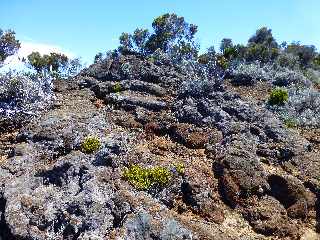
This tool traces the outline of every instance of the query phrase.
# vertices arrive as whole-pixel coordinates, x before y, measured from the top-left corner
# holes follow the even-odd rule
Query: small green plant
[[[276,88],[271,91],[269,98],[269,104],[272,105],[284,105],[288,100],[289,95],[287,90],[283,88]]]
[[[185,167],[183,163],[177,163],[173,164],[174,168],[179,175],[184,175],[185,169]]]
[[[292,118],[287,118],[289,119],[285,119],[284,122],[285,126],[288,128],[296,128],[298,124],[296,120]]]
[[[217,62],[218,64],[221,68],[226,70],[229,66],[229,63],[227,58],[226,58],[222,55],[218,55],[217,58]]]
[[[113,90],[116,94],[117,93],[121,92],[122,88],[119,82],[118,82],[113,86]]]
[[[158,167],[148,168],[141,167],[137,165],[133,165],[128,168],[124,170],[123,175],[124,178],[128,181],[136,188],[140,190],[147,190],[154,185],[164,186],[167,185],[171,178],[171,174],[169,170],[167,168],[156,166]]]
[[[83,142],[81,146],[82,153],[83,152],[89,154],[93,153],[100,149],[101,145],[100,140],[96,137],[87,137]]]

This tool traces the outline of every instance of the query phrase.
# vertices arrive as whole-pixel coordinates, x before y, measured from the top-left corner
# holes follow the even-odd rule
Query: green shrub
[[[287,128],[296,128],[298,124],[296,120],[292,118],[288,118],[284,120],[284,123]]]
[[[230,60],[237,57],[237,49],[234,47],[230,47],[225,49],[224,50],[223,54],[226,59]]]
[[[174,168],[178,174],[183,175],[184,175],[185,169],[185,165],[182,163],[176,163],[172,165],[174,166]]]
[[[225,70],[229,67],[229,63],[227,59],[222,55],[217,55],[217,63],[221,68]]]
[[[276,88],[275,90],[274,88],[270,94],[269,99],[269,104],[274,105],[284,105],[288,100],[289,95],[287,90],[283,88]]]
[[[96,137],[87,137],[83,142],[81,146],[82,153],[83,152],[89,154],[93,153],[100,149],[101,145],[100,140]]]
[[[133,165],[126,169],[125,169],[123,173],[123,177],[128,181],[136,188],[140,190],[147,190],[154,185],[163,186],[167,185],[170,180],[171,176],[171,175],[170,171],[166,168],[162,167],[144,168],[137,165]]]
[[[113,90],[116,94],[117,93],[121,92],[122,88],[119,82],[118,82],[113,86]]]

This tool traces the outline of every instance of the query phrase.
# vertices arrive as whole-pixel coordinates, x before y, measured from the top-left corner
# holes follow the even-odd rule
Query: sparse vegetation
[[[152,33],[145,29],[137,28],[133,34],[126,33],[122,33],[119,39],[120,43],[119,51],[123,53],[136,52],[146,56],[154,55],[155,59],[159,61],[163,60],[164,56],[165,55],[169,57],[171,62],[178,62],[182,60],[189,60],[197,57],[198,51],[198,47],[194,40],[194,37],[197,32],[197,25],[187,23],[183,17],[180,17],[175,14],[170,14],[168,13],[155,18],[152,24],[153,29]]]
[[[174,166],[174,168],[179,175],[184,175],[185,169],[185,165],[182,163],[176,163],[172,166]]]
[[[42,55],[38,52],[33,52],[27,56],[26,64],[30,67],[37,71],[37,73],[46,76],[50,76],[54,78],[65,78],[76,75],[80,71],[81,67],[80,58],[70,59],[65,55],[60,53],[53,53]]]
[[[6,59],[8,57],[15,54],[17,52],[21,45],[19,41],[15,39],[15,32],[11,30],[6,31],[2,31],[0,28],[0,67]]]
[[[288,118],[284,120],[284,123],[287,128],[296,128],[298,123],[297,122],[295,119],[291,118]]]
[[[95,137],[88,137],[87,136],[81,145],[81,148],[82,152],[89,154],[93,153],[100,149],[101,145],[99,138]]]
[[[121,92],[122,88],[120,83],[118,81],[113,87],[113,92],[117,93]]]
[[[269,98],[269,104],[274,105],[284,105],[288,100],[289,95],[287,90],[283,88],[276,88],[271,91]]]
[[[43,108],[50,103],[52,97],[51,80],[45,77],[41,77],[36,74],[31,74],[16,72],[9,72],[4,74],[0,74],[0,113],[4,113],[6,115],[13,116],[17,113],[24,113],[33,112]]]
[[[198,47],[194,40],[197,27],[174,14],[166,14],[154,19],[151,30],[137,28],[132,34],[123,33],[120,38],[120,46],[116,51],[97,53],[93,64],[74,77],[66,79],[61,76],[69,76],[70,65],[77,66],[77,61],[69,60],[66,55],[53,53],[44,55],[34,51],[27,60],[32,72],[0,74],[0,169],[2,185],[0,189],[0,212],[6,212],[1,216],[0,227],[11,234],[7,237],[0,232],[0,239],[16,239],[20,236],[29,239],[198,239],[237,239],[244,237],[251,239],[297,239],[316,230],[320,222],[316,215],[319,169],[320,91],[316,83],[320,83],[320,56],[314,47],[298,44],[278,44],[269,28],[258,29],[245,45],[236,44],[229,38],[223,39],[217,53],[213,47],[198,57]],[[17,216],[24,216],[21,224],[16,221]]]
[[[164,186],[168,184],[171,178],[171,174],[169,170],[167,168],[158,166],[150,168],[145,168],[138,165],[133,165],[125,169],[123,173],[123,177],[128,181],[136,188],[140,190],[147,190],[151,188],[151,187],[155,185],[163,187]]]

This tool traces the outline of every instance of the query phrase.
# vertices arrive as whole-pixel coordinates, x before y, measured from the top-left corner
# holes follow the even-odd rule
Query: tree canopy
[[[11,30],[5,31],[4,31],[0,29],[0,66],[2,65],[6,58],[10,56],[15,54],[21,46],[19,41],[15,39],[15,32]]]
[[[131,52],[137,52],[144,55],[150,55],[158,51],[168,54],[171,56],[178,56],[184,59],[189,59],[198,55],[198,47],[194,40],[195,35],[197,32],[197,25],[187,23],[183,17],[180,17],[175,14],[170,14],[168,13],[155,18],[152,24],[153,32],[151,33],[146,29],[137,28],[133,34],[123,32],[119,39],[120,41],[120,45],[119,49],[122,53]]]
[[[34,69],[39,73],[45,74],[54,73],[58,74],[61,76],[63,75],[70,76],[74,75],[80,71],[81,65],[80,59],[76,58],[74,59],[70,59],[65,55],[61,53],[53,53],[42,55],[38,52],[32,52],[27,58],[27,64]]]

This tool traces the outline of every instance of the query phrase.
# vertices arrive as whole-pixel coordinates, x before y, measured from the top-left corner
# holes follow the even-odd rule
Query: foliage
[[[68,66],[67,64],[66,72],[67,76],[74,76],[76,75],[80,72],[83,67],[81,61],[81,59],[79,58],[72,58],[74,59],[69,59]]]
[[[184,175],[185,169],[185,165],[182,163],[176,163],[172,165],[174,166],[174,168],[178,174],[183,175]]]
[[[132,35],[128,33],[125,33],[125,32],[120,35],[119,40],[120,44],[119,51],[125,53],[131,51],[133,47],[132,39]]]
[[[273,85],[282,87],[292,85],[302,86],[306,86],[310,87],[311,83],[300,70],[293,70],[280,66],[276,64],[262,64],[258,62],[249,63],[241,62],[233,62],[230,70],[230,74],[232,78],[233,83],[240,85],[251,85],[259,81],[266,81],[272,83]]]
[[[320,93],[312,88],[304,89],[294,89],[294,88],[290,90],[290,97],[288,103],[282,111],[287,117],[295,119],[300,126],[319,127],[320,125]]]
[[[141,29],[137,28],[134,32],[134,33],[132,37],[133,42],[137,48],[138,50],[141,54],[145,54],[146,52],[146,47],[148,40],[148,39],[150,35],[149,31],[145,29]]]
[[[288,92],[286,89],[282,88],[276,88],[271,91],[269,98],[269,104],[272,105],[283,105],[287,102],[289,97]]]
[[[272,30],[267,28],[268,27],[262,27],[256,31],[255,35],[252,36],[248,41],[249,45],[253,45],[257,44],[265,46],[269,48],[278,48],[278,44],[274,38],[272,34]]]
[[[221,40],[220,49],[221,52],[224,53],[225,53],[226,49],[233,48],[233,44],[232,39],[226,38],[225,38]]]
[[[200,98],[204,96],[209,96],[211,93],[216,92],[221,85],[217,82],[213,80],[202,80],[198,79],[200,80],[189,80],[184,82],[181,86],[181,87],[179,91],[179,97],[183,98],[191,96],[195,98]]]
[[[217,65],[223,69],[226,70],[228,68],[229,64],[228,60],[222,55],[217,55]]]
[[[313,64],[318,68],[320,68],[320,54],[318,54],[313,60]]]
[[[155,167],[149,168],[145,168],[137,165],[133,165],[128,168],[124,170],[123,175],[124,178],[129,181],[132,185],[138,189],[143,190],[147,190],[151,188],[151,187],[155,185],[163,187],[164,186],[168,184],[171,178],[171,174],[169,170],[166,168],[157,166]]]
[[[100,149],[101,145],[101,144],[100,140],[96,137],[87,137],[83,142],[81,145],[81,148],[82,152],[89,154],[93,153]]]
[[[214,46],[208,48],[207,52],[199,56],[197,60],[198,60],[199,63],[204,64],[209,64],[213,62],[216,62],[216,53],[214,47]]]
[[[104,53],[100,52],[96,54],[94,58],[94,62],[95,64],[97,63],[101,63],[105,61],[106,60],[114,59],[118,57],[119,53],[117,50],[112,50],[111,52],[111,50]]]
[[[296,70],[296,71],[285,68],[276,68],[271,71],[270,70],[270,75],[272,78],[273,84],[277,86],[282,87],[291,85],[304,86],[310,87],[311,83],[303,74],[303,73],[298,70]]]
[[[15,39],[15,32],[11,30],[5,31],[5,32],[0,29],[0,66],[1,66],[7,57],[8,57],[15,54],[20,47],[21,45],[19,41]]]
[[[94,58],[94,63],[98,63],[102,62],[103,58],[103,54],[100,52],[96,54]]]
[[[153,31],[152,33],[145,29],[136,29],[133,34],[126,33],[122,33],[119,39],[120,43],[119,51],[123,53],[133,52],[137,52],[144,55],[151,55],[155,54],[159,56],[159,54],[166,54],[177,61],[180,61],[184,59],[191,59],[197,56],[198,52],[198,47],[194,41],[194,37],[197,31],[197,26],[185,22],[184,18],[176,15],[167,13],[156,18],[152,23]]]
[[[311,68],[307,68],[303,73],[305,77],[311,81],[313,83],[317,85],[320,85],[320,69],[318,70],[313,69]]]
[[[298,42],[288,45],[287,48],[286,47],[285,52],[290,53],[298,57],[299,59],[300,66],[304,68],[306,67],[310,67],[312,63],[312,62],[317,55],[315,46],[311,45],[302,45]]]
[[[259,61],[263,63],[267,63],[276,59],[279,54],[279,50],[276,48],[269,48],[268,46],[261,44],[249,44],[249,45],[246,49],[245,56],[245,60],[250,62],[255,61]]]
[[[59,53],[53,53],[42,55],[38,52],[33,52],[27,56],[27,64],[36,70],[38,74],[49,75],[53,76],[54,78],[58,77],[62,78],[76,75],[80,70],[82,66],[79,58],[69,59],[66,55]]]
[[[285,67],[290,69],[295,70],[299,69],[300,66],[299,57],[291,53],[282,52],[277,58],[275,61],[276,64],[282,67]]]
[[[51,79],[43,77],[36,74],[30,74],[13,72],[9,72],[5,74],[0,74],[0,114],[4,114],[6,115],[13,116],[17,113],[32,113],[45,107],[47,103],[49,103],[52,97],[52,92]]]
[[[242,62],[234,62],[231,68],[230,72],[232,79],[233,83],[237,84],[238,85],[251,85],[258,81],[262,80],[263,81],[267,81],[272,79],[272,77],[270,73],[273,66],[267,65],[262,66],[259,62],[248,63]]]
[[[277,113],[281,119],[285,122],[289,119],[293,119],[296,126],[315,127],[320,127],[320,94],[318,91],[311,88],[304,88],[304,89],[292,87],[288,89],[289,94],[289,98],[286,104],[281,106],[270,106],[270,109]]]
[[[253,35],[248,41],[248,46],[242,49],[243,53],[241,54],[243,58],[247,61],[251,62],[254,61],[259,61],[263,63],[267,63],[274,60],[277,57],[279,53],[279,48],[278,44],[274,38],[272,34],[272,30],[265,27],[262,27],[256,31],[255,35]]]
[[[115,93],[119,93],[122,89],[122,88],[119,82],[118,82],[113,86],[113,90]]]
[[[297,127],[297,123],[298,124],[296,120],[292,118],[288,118],[284,120],[284,123],[287,128],[293,128]]]
[[[56,72],[60,71],[64,68],[66,68],[68,62],[68,58],[66,55],[58,53],[51,53],[48,55],[42,55],[38,52],[32,52],[31,54],[27,56],[28,64],[32,67],[39,73],[44,72],[42,71],[49,72]]]
[[[224,48],[223,56],[230,61],[231,60],[238,57],[238,52],[236,48],[234,47],[230,47],[225,49]]]

